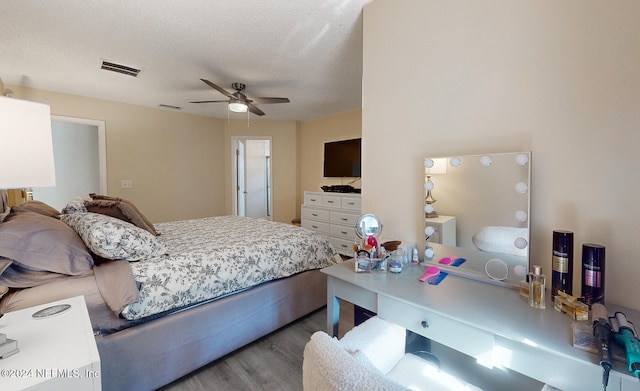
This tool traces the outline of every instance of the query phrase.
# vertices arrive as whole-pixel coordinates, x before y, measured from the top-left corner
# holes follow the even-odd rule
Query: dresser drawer
[[[339,225],[333,225],[333,223],[330,227],[330,235],[336,237],[343,239],[351,240],[351,247],[353,247],[353,242],[356,236],[354,227],[343,226]]]
[[[304,219],[309,219],[319,221],[323,221],[327,222],[330,221],[330,212],[327,210],[314,208],[310,208],[303,205],[302,211],[302,215]]]
[[[338,224],[347,226],[353,228],[352,233],[354,228],[357,222],[359,215],[334,211],[331,210],[329,220],[332,224]]]
[[[331,244],[336,250],[337,252],[346,256],[354,256],[353,246],[354,244],[353,240],[346,239],[342,239],[332,236],[329,239]]]
[[[322,206],[323,204],[323,196],[320,194],[309,193],[305,193],[304,196],[304,205]]]
[[[341,199],[342,199],[339,195],[337,196],[324,195],[322,198],[322,206],[327,207],[336,208],[340,208],[341,206]]]
[[[378,314],[381,318],[390,320],[416,333],[476,358],[481,357],[485,359],[487,354],[491,354],[494,347],[494,334],[465,323],[440,315],[422,307],[417,307],[404,302],[378,294]]]
[[[352,197],[348,197],[346,196],[341,198],[341,208],[343,209],[356,210],[360,211],[361,209],[361,198]]]
[[[330,226],[328,222],[322,222],[310,220],[303,220],[302,223],[302,227],[306,229],[314,231],[321,234],[328,235],[329,235],[330,231]]]

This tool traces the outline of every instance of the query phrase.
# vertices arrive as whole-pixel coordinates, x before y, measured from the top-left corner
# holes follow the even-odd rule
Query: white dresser
[[[311,192],[305,192],[301,213],[301,223],[302,227],[316,232],[326,237],[339,253],[348,256],[353,255],[353,245],[356,238],[355,227],[357,221],[361,214],[361,194],[353,193]]]

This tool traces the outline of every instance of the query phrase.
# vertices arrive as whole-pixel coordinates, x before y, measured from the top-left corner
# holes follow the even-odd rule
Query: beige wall
[[[300,205],[304,191],[322,191],[320,187],[324,185],[347,184],[355,178],[323,178],[324,142],[336,141],[361,137],[362,131],[362,111],[358,109],[324,118],[301,123],[299,133],[299,178],[300,188],[298,194],[298,200],[297,216],[300,216]],[[360,189],[360,179],[351,185]]]
[[[603,2],[595,0],[535,1],[495,0],[491,2],[422,0],[375,0],[364,9],[363,142],[363,208],[378,214],[385,225],[385,235],[418,242],[422,237],[423,157],[432,156],[529,150],[533,152],[531,223],[532,262],[541,264],[546,275],[551,275],[551,238],[554,228],[575,231],[574,287],[579,291],[581,244],[592,242],[607,246],[606,301],[640,309],[640,280],[638,227],[640,223],[640,185],[636,178],[640,162],[640,79],[637,68],[640,63],[640,3],[634,0]],[[394,178],[383,192],[376,178]],[[379,151],[392,151],[395,159],[379,159]],[[403,108],[398,107],[398,97],[403,97]]]
[[[106,127],[108,194],[132,200],[153,222],[158,222],[227,214],[231,214],[233,210],[231,137],[272,137],[273,217],[274,221],[289,222],[299,216],[302,192],[309,189],[318,190],[321,185],[341,183],[337,180],[322,178],[322,154],[324,142],[348,138],[360,137],[361,123],[360,110],[308,122],[256,120],[234,120],[230,121],[120,103],[21,87],[12,85],[15,97],[50,104],[52,114],[105,121]],[[133,181],[133,189],[120,189],[120,181],[127,178]]]

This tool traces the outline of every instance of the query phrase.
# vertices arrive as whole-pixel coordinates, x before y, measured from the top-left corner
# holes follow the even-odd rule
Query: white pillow
[[[151,233],[132,224],[110,216],[88,212],[61,215],[60,219],[76,231],[90,250],[97,255],[105,259],[116,260],[137,261],[143,259],[160,256],[166,253],[166,247]]]

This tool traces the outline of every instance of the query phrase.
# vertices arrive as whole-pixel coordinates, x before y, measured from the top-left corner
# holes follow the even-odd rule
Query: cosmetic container
[[[558,295],[558,291],[562,291],[572,296],[573,274],[573,231],[553,230],[553,238],[551,288],[552,300]]]
[[[541,266],[537,265],[532,265],[532,272],[529,276],[530,287],[529,292],[529,302],[530,306],[540,309],[545,309],[545,300],[546,278],[542,273]]]
[[[582,251],[582,289],[581,293],[590,309],[592,304],[597,303],[604,305],[605,273],[605,247],[597,244],[583,244]]]

